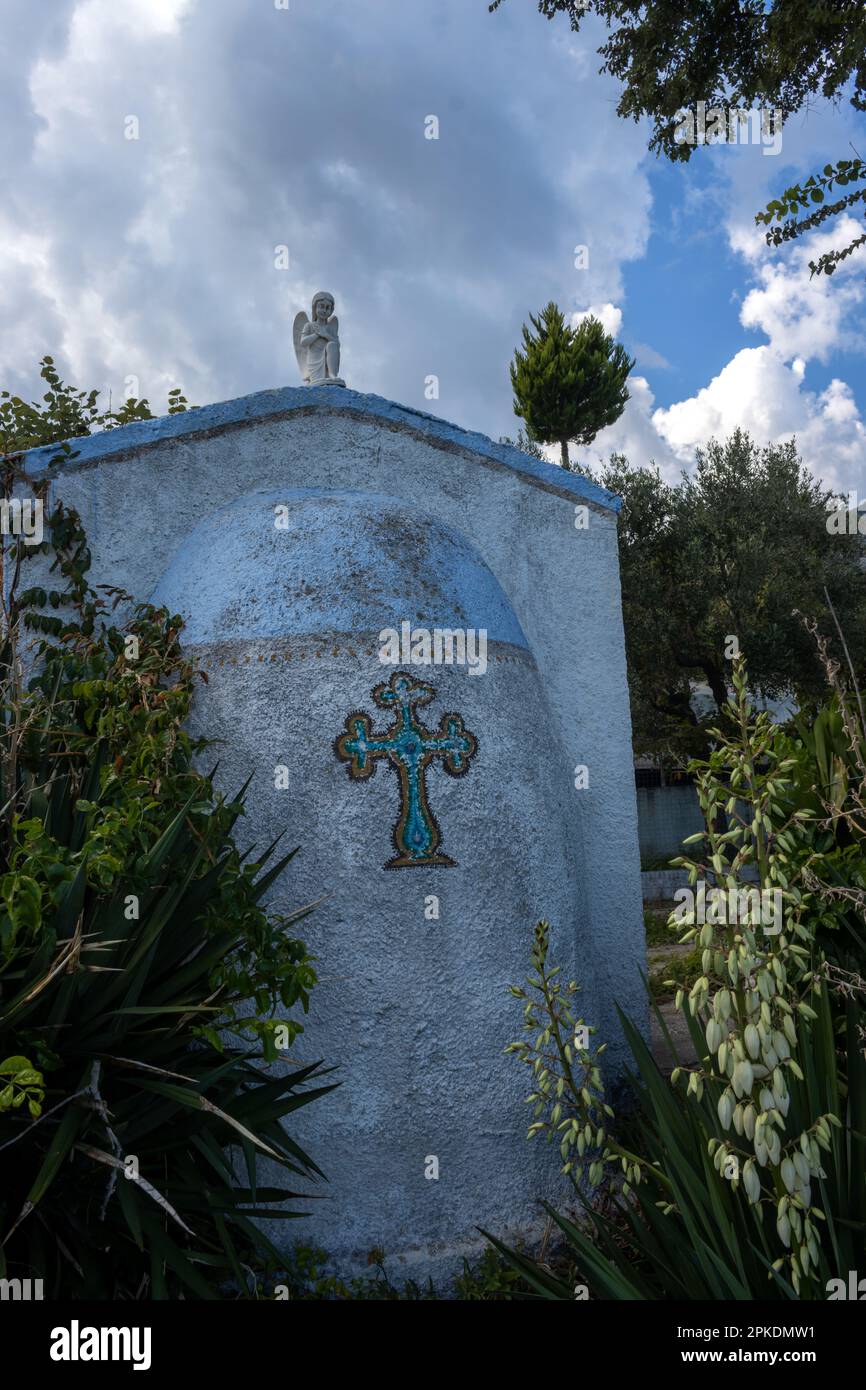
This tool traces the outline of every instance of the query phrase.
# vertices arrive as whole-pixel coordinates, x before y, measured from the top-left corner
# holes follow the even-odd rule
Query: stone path
[[[660,1002],[659,1009],[672,1040],[680,1064],[690,1064],[697,1060],[686,1021],[676,1008],[672,997]],[[677,1063],[671,1053],[656,1015],[651,1013],[651,1046],[656,1062],[663,1071],[669,1073]],[[680,945],[675,942],[670,946],[650,947],[647,951],[647,973],[652,974],[661,968],[663,963],[689,953],[692,948],[688,945]]]

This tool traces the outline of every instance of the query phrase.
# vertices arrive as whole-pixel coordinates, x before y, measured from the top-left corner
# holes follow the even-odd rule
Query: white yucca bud
[[[754,1024],[749,1023],[746,1027],[744,1034],[744,1043],[750,1057],[754,1059],[758,1057],[760,1053],[760,1038],[757,1029]]]
[[[760,1179],[752,1159],[748,1159],[744,1165],[742,1177],[745,1190],[750,1203],[754,1204],[759,1200],[761,1188]]]
[[[749,1140],[753,1140],[755,1133],[756,1114],[754,1105],[750,1104],[745,1107],[743,1114],[743,1129],[746,1136]]]
[[[787,1214],[777,1217],[776,1227],[779,1236],[786,1248],[790,1248],[791,1234],[791,1227]]]
[[[779,1059],[786,1060],[790,1055],[790,1048],[788,1040],[784,1033],[778,1030],[774,1030],[772,1037],[772,1042],[773,1048]]]
[[[733,1113],[733,1099],[729,1090],[727,1088],[719,1098],[717,1109],[718,1117],[723,1129],[727,1130],[730,1126]]]
[[[794,1164],[791,1158],[787,1157],[782,1161],[781,1168],[781,1177],[789,1193],[793,1193],[797,1184],[797,1172]]]
[[[733,1123],[735,1131],[739,1135],[743,1135],[743,1106],[739,1102],[735,1107],[733,1113]]]
[[[751,1063],[747,1060],[741,1060],[735,1068],[732,1079],[732,1083],[735,1094],[739,1097],[748,1096],[751,1092],[754,1078]]]

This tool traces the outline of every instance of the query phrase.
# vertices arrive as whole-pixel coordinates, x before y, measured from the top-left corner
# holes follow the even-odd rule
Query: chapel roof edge
[[[75,456],[58,466],[57,470],[84,466],[177,439],[241,428],[299,413],[305,415],[315,411],[376,419],[393,428],[404,428],[443,446],[472,452],[537,484],[611,513],[619,513],[621,499],[583,476],[525,454],[515,446],[499,443],[483,435],[417,409],[378,396],[340,387],[286,387],[265,390],[174,414],[136,422],[68,441],[74,446]],[[50,465],[57,454],[57,444],[32,449],[24,455],[24,470],[32,476],[55,471]]]

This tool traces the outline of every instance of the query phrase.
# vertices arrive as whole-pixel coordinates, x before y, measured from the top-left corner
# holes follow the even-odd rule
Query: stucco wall
[[[623,1061],[613,1001],[641,1020],[646,1012],[638,971],[644,962],[636,814],[617,561],[615,499],[577,477],[440,421],[352,391],[283,389],[82,440],[78,458],[61,469],[51,486],[82,514],[93,552],[92,580],[123,585],[138,598],[165,597],[190,617],[189,638],[211,662],[231,662],[195,712],[230,741],[224,776],[232,777],[262,752],[250,794],[252,828],[289,828],[304,867],[282,892],[309,893],[330,877],[337,922],[347,917],[353,875],[366,875],[378,910],[361,934],[357,967],[367,960],[371,999],[380,1008],[407,990],[417,1019],[429,980],[433,1012],[468,1039],[461,1096],[440,1098],[450,1145],[452,1184],[424,1182],[422,1157],[438,1150],[423,1134],[430,1110],[406,1149],[406,1189],[395,1179],[379,1206],[384,1214],[347,1227],[337,1204],[328,1218],[330,1247],[360,1248],[365,1240],[422,1245],[422,1265],[443,1232],[451,1249],[478,1224],[495,1225],[510,1209],[521,1219],[545,1179],[521,1137],[527,1113],[505,1114],[479,1146],[467,1148],[478,1089],[485,1087],[484,1060],[519,1030],[519,1011],[504,993],[504,982],[525,972],[534,918],[548,915],[567,970],[588,980],[587,1017],[608,1040],[611,1070]],[[300,597],[287,604],[279,595],[280,562],[263,534],[197,568],[190,533],[232,503],[241,529],[257,506],[301,489],[385,499],[407,516],[438,525],[478,560],[454,569],[494,576],[526,646],[502,631],[517,655],[480,676],[428,667],[427,678],[441,689],[436,708],[466,709],[497,746],[482,775],[436,792],[448,794],[447,828],[460,846],[461,863],[484,862],[484,873],[449,903],[438,931],[409,929],[412,871],[385,873],[368,845],[393,791],[380,775],[376,808],[329,763],[324,803],[273,795],[275,748],[305,748],[352,708],[370,709],[373,620],[363,607],[378,570],[368,524],[358,524],[358,603],[341,598],[340,629],[364,637],[352,661],[339,650],[308,667],[284,661],[307,603],[307,633],[333,634],[333,622]],[[425,1056],[396,1029],[381,1059],[423,1092]],[[332,795],[344,808],[347,858],[336,866],[323,860],[316,818],[330,815]],[[351,1125],[334,1141],[338,1170],[363,1193],[370,1169],[354,1155]],[[495,830],[505,808],[508,837],[526,839],[516,861],[531,865],[524,887],[510,877],[509,854]],[[417,567],[393,612],[420,584],[412,620],[422,611],[430,563]],[[315,931],[325,977],[328,972],[329,906],[317,909]],[[477,964],[467,983],[472,953],[448,955],[456,918],[464,944],[478,932]],[[426,593],[434,625],[448,594],[447,565]],[[384,1115],[369,1149],[383,1156],[398,1142]],[[497,1197],[496,1151],[508,1135],[510,1179]],[[496,623],[496,602],[478,579],[486,598],[466,608]],[[379,940],[389,967],[383,984],[369,958]],[[27,463],[34,476],[45,473],[49,451],[33,451]],[[500,897],[489,895],[497,853],[503,856]],[[576,791],[572,775],[577,764],[587,765],[590,785]],[[417,548],[396,548],[408,570]],[[498,1093],[495,1108],[508,1109],[515,1094]],[[497,958],[496,917],[507,921]],[[435,1016],[426,1035],[436,1055]],[[546,1152],[543,1166],[555,1170],[555,1154]],[[343,1050],[351,1053],[351,1017]]]

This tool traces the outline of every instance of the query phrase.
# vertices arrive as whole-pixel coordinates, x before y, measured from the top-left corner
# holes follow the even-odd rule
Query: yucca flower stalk
[[[607,1165],[618,1160],[625,1178],[623,1190],[627,1195],[629,1182],[639,1183],[645,1160],[607,1133],[609,1121],[614,1118],[614,1109],[606,1102],[600,1062],[608,1044],[592,1047],[590,1041],[597,1029],[574,1016],[572,1001],[581,988],[574,980],[563,987],[560,966],[549,968],[550,926],[545,920],[535,926],[532,953],[533,974],[528,978],[528,987],[509,986],[509,993],[524,1001],[524,1029],[535,1036],[514,1041],[505,1048],[531,1069],[534,1088],[525,1101],[533,1107],[533,1119],[526,1134],[529,1139],[543,1134],[550,1143],[558,1142],[563,1165],[561,1170],[578,1190],[586,1177],[584,1159],[589,1155],[588,1180],[595,1187],[601,1182]],[[658,1173],[661,1182],[666,1183],[665,1174]]]
[[[830,1127],[841,1123],[836,1113],[824,1112],[803,1128],[790,1113],[789,1075],[805,1080],[798,1058],[803,1020],[818,1020],[813,1004],[822,992],[821,974],[807,922],[816,905],[810,894],[790,876],[799,822],[810,819],[807,810],[788,811],[795,760],[787,757],[776,726],[767,712],[752,712],[744,661],[734,662],[729,714],[735,730],[730,736],[714,730],[717,746],[698,773],[696,786],[707,829],[684,843],[700,844],[705,853],[700,860],[681,858],[671,862],[687,869],[692,887],[702,880],[728,891],[728,901],[746,905],[733,921],[696,923],[694,911],[672,914],[672,920],[688,927],[681,941],[697,941],[702,948],[702,974],[688,991],[687,1008],[702,1029],[705,1050],[698,1067],[674,1069],[672,1083],[687,1079],[687,1094],[701,1100],[705,1084],[712,1086],[723,1137],[707,1141],[716,1171],[763,1214],[769,1210],[783,1249],[773,1266],[788,1271],[794,1290],[819,1260],[819,1228],[825,1214],[813,1202],[813,1179],[824,1177],[820,1153],[831,1149]],[[782,910],[771,928],[760,906],[769,900]],[[684,990],[676,993],[676,1007],[683,1008]]]
[[[610,1104],[604,1085],[603,1047],[589,1043],[595,1030],[574,1017],[575,982],[564,987],[548,961],[550,931],[545,921],[535,927],[530,980],[510,992],[523,1001],[525,1037],[507,1048],[533,1071],[531,1133],[557,1143],[586,1225],[546,1206],[596,1296],[615,1298],[823,1298],[828,1280],[855,1267],[866,1236],[866,1067],[862,976],[829,966],[816,940],[829,921],[821,875],[827,866],[816,829],[827,808],[812,793],[812,773],[804,748],[749,704],[744,664],[737,661],[730,698],[709,759],[692,765],[707,830],[692,838],[697,857],[675,861],[688,870],[689,887],[669,923],[701,948],[701,975],[676,997],[698,1060],[681,1059],[657,1004],[652,1004],[676,1064],[669,1079],[659,1069],[639,1028],[620,1012],[623,1031],[637,1067],[628,1079],[628,1104]],[[542,1263],[508,1248],[491,1235],[492,1242],[543,1297],[572,1299],[572,1288]],[[862,841],[846,849],[844,871],[857,878],[863,866]]]

